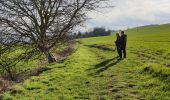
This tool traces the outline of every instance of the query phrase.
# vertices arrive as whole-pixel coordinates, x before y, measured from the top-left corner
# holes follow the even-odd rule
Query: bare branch
[[[49,60],[53,58],[49,57],[51,56],[51,49],[55,47],[57,43],[61,42],[63,39],[65,37],[74,30],[74,28],[80,25],[85,21],[87,20],[87,14],[88,12],[100,7],[100,3],[107,1],[108,0],[0,0],[0,23],[2,24],[1,35],[3,35],[3,37],[8,37],[6,42],[9,41],[16,41],[14,42],[20,44],[24,45],[25,44],[30,45],[30,47],[39,49],[40,52],[46,55]],[[11,43],[13,42],[8,42],[8,44]],[[7,43],[0,43],[3,44],[7,44]],[[15,38],[12,37],[15,35]]]

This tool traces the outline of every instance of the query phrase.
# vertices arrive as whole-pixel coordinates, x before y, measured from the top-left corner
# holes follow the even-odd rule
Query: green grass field
[[[76,48],[76,52],[71,55],[66,59],[50,65],[46,67],[52,68],[51,70],[45,71],[39,76],[34,76],[29,79],[25,80],[23,83],[14,85],[11,90],[6,92],[1,95],[1,99],[8,100],[89,100],[87,99],[94,100],[170,100],[170,27],[170,24],[158,26],[148,26],[131,29],[127,30],[126,32],[128,36],[127,51],[127,59],[117,61],[117,53],[114,49],[115,34],[114,33],[110,36],[80,39],[80,44]]]

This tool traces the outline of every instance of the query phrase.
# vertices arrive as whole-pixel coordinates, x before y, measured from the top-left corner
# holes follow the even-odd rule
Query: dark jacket
[[[116,46],[119,47],[121,46],[121,37],[117,37],[116,41],[115,42]]]
[[[120,38],[121,46],[126,47],[127,37],[128,36],[124,34],[124,36],[123,34]]]

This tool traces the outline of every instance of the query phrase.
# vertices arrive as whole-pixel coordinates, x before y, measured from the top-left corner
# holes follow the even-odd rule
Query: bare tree
[[[13,71],[15,71],[17,63],[21,62],[20,61],[18,57],[15,55],[15,57],[13,53],[13,57],[12,54],[13,52],[14,54],[14,48],[4,47],[5,46],[2,47],[1,45],[0,50],[0,73],[1,75],[5,75],[5,77],[9,77],[13,82],[15,79],[15,75],[13,74],[17,74]]]
[[[0,44],[0,74],[8,78],[13,81],[15,81],[17,77],[16,75],[17,75],[16,69],[19,63],[20,63],[20,67],[22,65],[21,61],[28,61],[32,58],[33,59],[37,59],[37,56],[34,55],[36,55],[40,52],[38,51],[36,51],[28,46],[17,45],[15,44],[16,42],[13,43],[8,41],[4,42],[7,44]],[[5,41],[3,37],[0,42]]]
[[[5,42],[9,44],[8,42],[15,41],[16,44],[24,45],[28,45],[33,48],[36,48],[33,50],[38,50],[45,55],[48,60],[49,64],[55,61],[51,53],[51,50],[61,41],[77,26],[82,24],[87,18],[87,13],[90,11],[94,10],[99,7],[100,7],[100,3],[108,0],[0,0],[0,14],[1,32],[1,36],[8,39]],[[0,41],[3,42],[5,41]]]

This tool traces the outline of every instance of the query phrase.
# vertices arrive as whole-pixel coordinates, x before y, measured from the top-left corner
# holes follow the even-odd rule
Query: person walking
[[[120,42],[121,48],[121,52],[120,50],[122,56],[122,52],[123,50],[123,55],[125,59],[126,57],[126,48],[127,36],[124,31],[121,31]]]
[[[116,33],[116,39],[115,43],[119,57],[119,59],[122,59],[121,46],[121,38],[119,34],[120,33]]]

